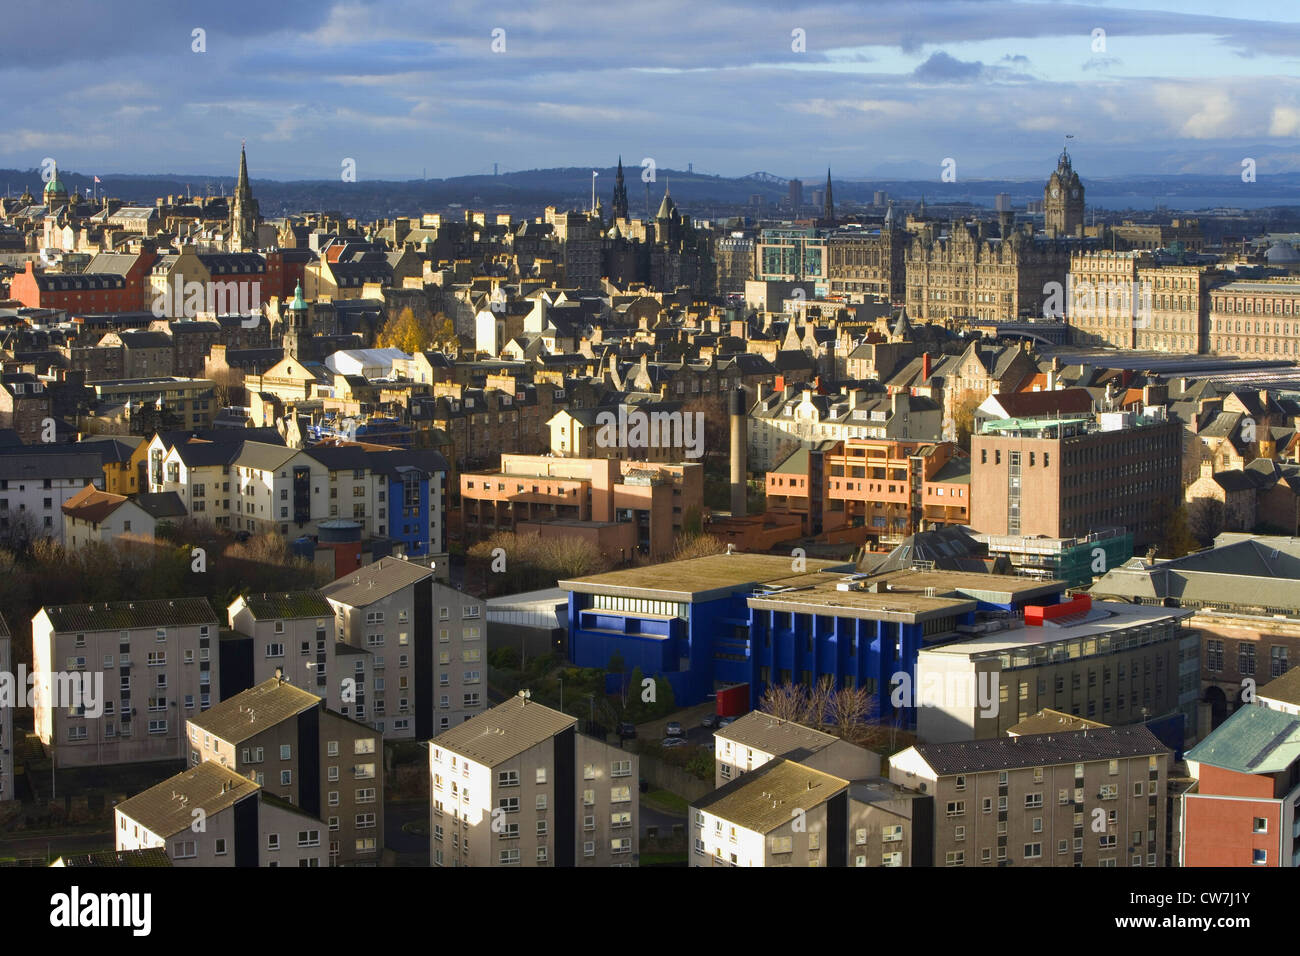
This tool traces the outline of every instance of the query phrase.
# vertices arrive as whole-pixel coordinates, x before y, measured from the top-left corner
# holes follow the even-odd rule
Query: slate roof
[[[383,599],[407,586],[431,577],[434,573],[430,568],[398,558],[386,557],[342,577],[321,588],[319,593],[332,601],[353,607],[364,607]]]
[[[958,742],[916,745],[915,751],[939,776],[1028,767],[1056,765],[1172,752],[1143,724],[1123,727],[1107,727],[1072,732],[1037,734]]]

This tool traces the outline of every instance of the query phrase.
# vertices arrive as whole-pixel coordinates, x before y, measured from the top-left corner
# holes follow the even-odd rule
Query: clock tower
[[[1073,169],[1068,152],[1064,148],[1058,160],[1058,166],[1049,179],[1044,192],[1045,231],[1052,236],[1072,236],[1081,233],[1084,221],[1084,188],[1077,173]]]

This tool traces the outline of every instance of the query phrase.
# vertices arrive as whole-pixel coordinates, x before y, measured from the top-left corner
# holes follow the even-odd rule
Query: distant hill
[[[410,181],[360,180],[354,183],[331,180],[280,181],[252,178],[252,187],[265,217],[310,209],[340,210],[344,215],[372,218],[472,208],[538,215],[547,204],[563,209],[585,209],[590,203],[592,167],[572,167]],[[1281,173],[1243,184],[1238,176],[1191,174],[1084,180],[1089,204],[1111,209],[1150,208],[1155,202],[1173,209],[1300,205],[1300,173]],[[679,207],[705,212],[742,206],[758,195],[766,203],[780,203],[787,195],[787,181],[767,174],[731,178],[662,168],[655,171],[654,182],[643,183],[640,165],[624,166],[631,214],[642,217],[648,209],[653,216],[667,185]],[[912,179],[832,179],[836,203],[870,203],[878,189],[906,205],[924,196],[929,203],[970,203],[990,207],[996,194],[1006,192],[1017,207],[1041,197],[1045,176],[1034,179],[967,179],[952,183]],[[157,196],[233,192],[235,178],[158,174],[105,175],[98,191],[127,201],[152,204]],[[43,185],[39,170],[0,169],[0,187],[17,196],[26,187],[37,195]],[[597,168],[597,196],[608,211],[615,175],[614,167]],[[85,197],[93,178],[73,171],[59,170],[65,184]],[[804,179],[804,202],[811,204],[811,192],[824,184],[824,174]]]

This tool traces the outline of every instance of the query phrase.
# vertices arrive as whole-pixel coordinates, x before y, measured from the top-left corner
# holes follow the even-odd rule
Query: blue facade
[[[727,597],[681,605],[681,617],[590,608],[594,596],[570,591],[568,613],[570,657],[576,666],[605,669],[616,652],[623,658],[628,672],[639,667],[645,676],[664,677],[672,687],[679,707],[704,702],[717,686],[748,683],[751,709],[757,707],[768,683],[816,683],[829,674],[837,686],[865,687],[874,694],[879,708],[871,717],[887,721],[897,716],[889,697],[893,676],[905,672],[915,687],[917,655],[925,643],[924,624],[748,607],[751,591],[744,590]],[[1020,603],[1000,604],[976,601],[978,611],[1017,610]],[[955,615],[952,625],[974,623],[976,610]],[[901,717],[904,726],[915,726],[915,709],[904,708]],[[1060,599],[1037,597],[1034,604]]]
[[[386,531],[388,537],[402,544],[407,555],[413,557],[422,557],[431,554],[430,529],[430,481],[427,473],[413,469],[397,469],[396,477],[391,476],[386,484],[388,505]],[[415,490],[413,498],[407,494],[410,490]]]

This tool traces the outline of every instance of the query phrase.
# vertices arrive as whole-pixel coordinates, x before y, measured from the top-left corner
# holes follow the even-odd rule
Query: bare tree
[[[841,687],[831,695],[828,704],[828,718],[837,735],[844,739],[855,742],[863,737],[864,723],[872,711],[872,698],[862,686]]]
[[[807,693],[803,684],[787,684],[778,685],[768,684],[760,701],[759,709],[779,719],[798,722],[807,709]]]

